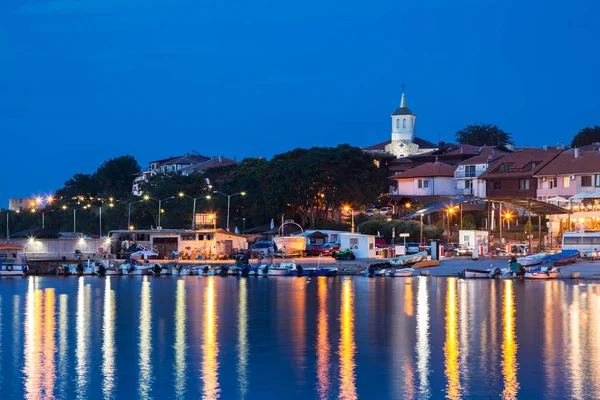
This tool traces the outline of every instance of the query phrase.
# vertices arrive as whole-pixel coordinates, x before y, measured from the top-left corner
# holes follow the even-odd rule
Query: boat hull
[[[461,277],[464,278],[472,279],[477,278],[490,278],[490,271],[488,270],[466,269],[461,270]]]
[[[25,265],[21,264],[9,264],[7,265],[0,265],[0,276],[21,276],[25,274],[26,269],[27,269]]]
[[[538,253],[540,254],[536,254],[528,256],[518,258],[517,261],[519,263],[523,266],[525,267],[537,265],[542,263],[543,261],[547,256],[545,253]]]
[[[393,269],[388,272],[388,276],[393,277],[407,277],[412,276],[415,270],[412,268],[403,268],[401,269]]]
[[[280,268],[272,267],[268,269],[267,274],[269,276],[290,276],[290,270],[286,268]]]

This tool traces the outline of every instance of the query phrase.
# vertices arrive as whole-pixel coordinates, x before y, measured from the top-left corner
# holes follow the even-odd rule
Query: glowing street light
[[[238,196],[238,195],[245,196],[247,192],[243,191],[235,194],[229,195],[222,192],[217,191],[213,191],[213,193],[220,194],[226,196],[228,200],[227,207],[227,225],[226,230],[229,231],[229,223],[230,217],[229,219],[230,213],[230,201],[231,197]]]
[[[216,214],[210,214],[209,213],[208,218],[213,221],[213,227],[216,232]]]
[[[203,199],[203,198],[208,200],[212,199],[210,195],[203,196],[195,198],[185,194],[184,192],[181,192],[178,194],[180,198],[184,198],[185,197],[189,198],[193,200],[192,223],[192,229],[195,229],[196,225],[196,201],[199,199]]]
[[[345,206],[344,209],[346,212],[350,212],[351,214],[351,233],[354,234],[355,232],[354,214],[353,209],[349,206]]]
[[[161,227],[161,214],[164,212],[162,208],[162,203],[163,201],[167,201],[175,198],[175,196],[171,196],[163,199],[154,199],[147,195],[144,195],[144,200],[150,200],[157,201],[158,203],[158,216],[157,227]]]

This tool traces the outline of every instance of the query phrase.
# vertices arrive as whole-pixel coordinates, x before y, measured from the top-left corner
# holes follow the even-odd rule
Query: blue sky
[[[76,172],[91,173],[104,159],[132,153],[144,168],[149,160],[195,150],[203,154],[233,157],[269,156],[298,147],[333,146],[342,142],[364,147],[390,138],[390,114],[399,104],[402,82],[406,82],[408,106],[417,114],[417,135],[430,140],[453,140],[454,132],[472,122],[494,123],[513,134],[518,146],[567,143],[580,128],[600,123],[600,55],[597,42],[600,34],[596,19],[600,6],[591,1],[428,1],[424,0],[360,1],[306,0],[302,2],[206,0],[3,0],[0,5],[0,130],[3,139],[2,178],[12,182],[0,186],[0,199],[51,192]]]

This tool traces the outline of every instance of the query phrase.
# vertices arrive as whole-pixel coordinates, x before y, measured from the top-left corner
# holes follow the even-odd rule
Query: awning
[[[575,195],[570,198],[571,201],[577,201],[589,198],[600,198],[600,192],[582,192]]]
[[[482,198],[472,197],[470,198],[457,198],[433,204],[405,215],[400,219],[408,219],[419,218],[423,215],[426,215],[444,210],[450,207],[455,207],[465,203],[482,202],[502,203],[526,210],[530,210],[531,214],[544,215],[569,214],[569,210],[555,205],[530,198],[517,198],[513,197],[493,198]]]

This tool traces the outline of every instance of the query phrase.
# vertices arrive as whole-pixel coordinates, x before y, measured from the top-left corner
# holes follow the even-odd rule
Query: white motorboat
[[[551,266],[541,266],[534,269],[528,269],[525,273],[524,279],[555,279],[561,273],[561,269]]]
[[[544,258],[546,257],[546,253],[537,253],[539,254],[535,254],[518,258],[517,262],[521,264],[522,266],[527,267],[540,264],[542,263]]]
[[[396,257],[389,260],[388,262],[393,266],[399,266],[410,265],[427,259],[427,251],[423,251],[414,254]]]
[[[296,265],[293,261],[291,262],[283,262],[278,265],[270,265],[267,270],[267,275],[272,276],[290,276],[293,270],[296,270]]]
[[[56,274],[60,275],[71,275],[88,276],[95,275],[95,266],[90,264],[88,260],[87,264],[82,263],[74,264],[60,264]]]
[[[28,269],[28,265],[24,262],[24,258],[21,252],[25,249],[20,246],[10,245],[9,243],[0,245],[0,276],[23,276]]]
[[[387,276],[394,277],[407,277],[412,276],[415,270],[414,268],[392,268],[387,270]]]
[[[490,278],[492,274],[490,270],[489,269],[485,270],[466,268],[461,271],[460,276],[463,278],[470,278],[468,279],[477,278]]]

